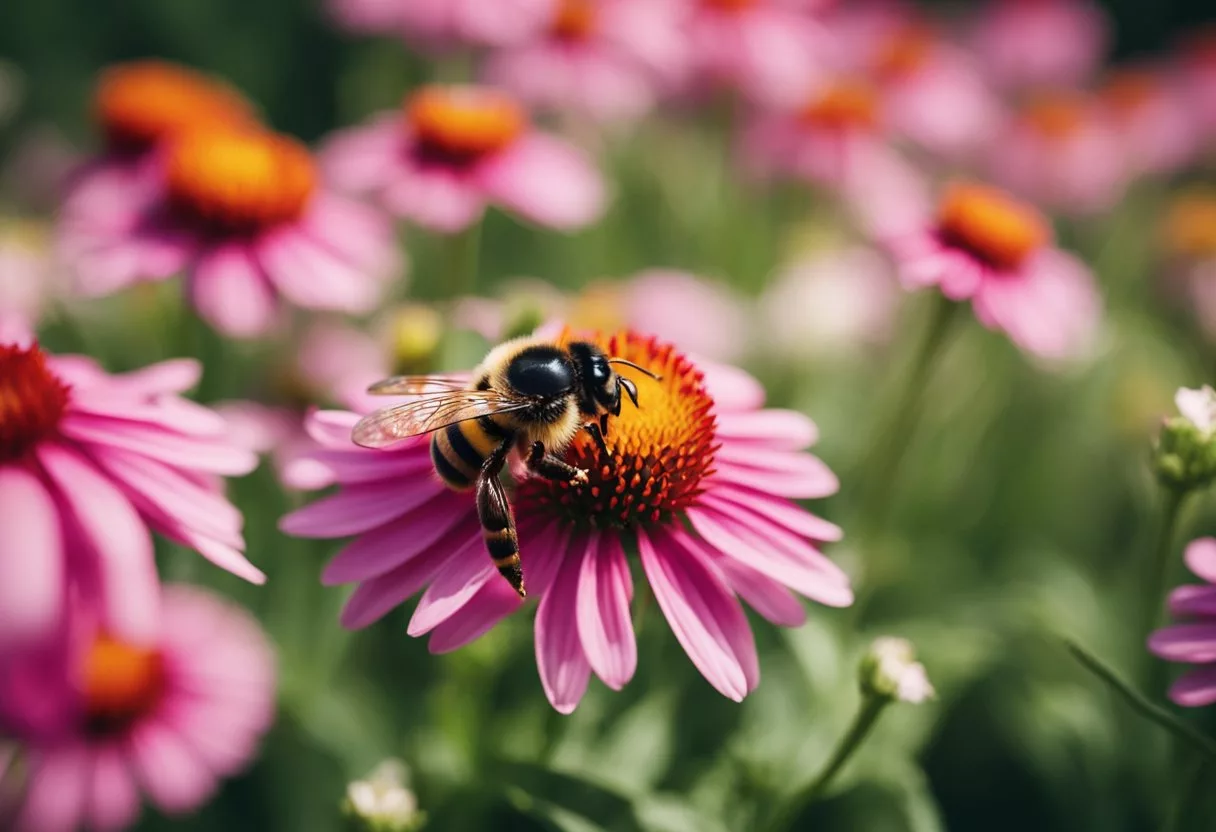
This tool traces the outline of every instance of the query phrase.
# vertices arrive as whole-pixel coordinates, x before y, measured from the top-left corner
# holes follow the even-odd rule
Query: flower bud
[[[915,660],[915,650],[912,644],[905,639],[892,637],[881,637],[874,640],[859,666],[859,678],[861,689],[865,695],[882,697],[892,701],[899,701],[917,704],[935,696],[935,691],[928,679],[924,666]]]
[[[415,796],[406,785],[407,769],[402,761],[395,759],[388,759],[381,762],[366,779],[353,781],[348,785],[343,806],[344,812],[355,822],[356,828],[365,832],[408,832],[419,827],[425,819],[425,815],[418,810]]]
[[[429,369],[444,332],[444,320],[434,308],[420,304],[406,304],[395,309],[390,316],[390,336],[394,371],[401,374],[419,373]]]
[[[1216,391],[1206,385],[1199,389],[1180,388],[1174,399],[1180,415],[1165,419],[1154,452],[1154,472],[1165,486],[1182,491],[1206,487],[1216,476]]]

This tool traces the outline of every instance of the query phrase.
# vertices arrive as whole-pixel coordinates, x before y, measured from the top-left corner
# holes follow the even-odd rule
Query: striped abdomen
[[[467,490],[475,485],[483,464],[493,451],[506,440],[513,438],[513,430],[494,421],[489,417],[482,417],[450,425],[433,433],[431,437],[431,457],[435,470],[448,487],[457,491]]]

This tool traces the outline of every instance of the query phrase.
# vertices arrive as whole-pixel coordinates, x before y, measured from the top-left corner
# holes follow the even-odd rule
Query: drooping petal
[[[383,574],[443,541],[450,531],[469,511],[468,503],[458,495],[441,492],[411,512],[383,526],[363,534],[337,554],[327,565],[322,575],[323,584],[332,585],[363,580]]]
[[[478,170],[478,181],[497,203],[531,221],[559,229],[574,229],[590,224],[603,213],[606,200],[604,182],[592,164],[580,151],[562,141],[534,132],[521,138]]]
[[[90,783],[90,752],[84,744],[57,745],[37,754],[32,762],[25,799],[16,825],[17,829],[35,832],[73,832],[80,826],[84,816]]]
[[[379,299],[383,285],[375,276],[367,274],[355,263],[329,248],[299,228],[293,226],[278,229],[261,237],[256,245],[256,256],[269,281],[286,299],[303,308],[341,311],[358,314],[370,311]]]
[[[1216,583],[1216,538],[1206,537],[1194,540],[1187,545],[1184,555],[1185,563],[1192,573],[1210,583]]]
[[[400,215],[429,230],[445,234],[457,233],[471,226],[481,218],[485,208],[485,199],[481,192],[467,177],[439,167],[416,167],[410,166],[398,177],[389,182],[383,194],[384,205],[390,211]]]
[[[656,599],[677,638],[693,662],[709,682],[724,695],[740,702],[759,682],[759,665],[752,635],[743,611],[718,572],[708,563],[682,531],[658,529],[648,533],[639,530],[638,543],[643,567]]]
[[[486,633],[501,620],[521,606],[522,601],[507,582],[500,578],[488,581],[460,611],[441,623],[432,631],[428,644],[428,651],[437,654],[451,652],[470,643]]]
[[[211,441],[204,441],[179,433],[174,433],[154,426],[69,412],[60,425],[63,434],[86,444],[101,444],[128,450],[174,466],[217,474],[241,476],[257,467],[257,455],[248,450]]]
[[[1189,671],[1177,680],[1170,688],[1169,695],[1174,702],[1185,707],[1202,707],[1216,703],[1216,667],[1204,667]]]
[[[200,316],[223,334],[238,338],[251,338],[265,333],[273,325],[278,307],[275,293],[261,269],[253,259],[246,244],[232,242],[219,245],[201,255],[191,272],[187,284],[187,295]]]
[[[50,634],[62,613],[64,586],[64,557],[59,515],[53,499],[36,477],[21,468],[0,465],[0,650],[40,639]]]
[[[842,539],[843,531],[839,526],[816,516],[787,500],[762,494],[747,488],[730,484],[722,484],[702,494],[701,501],[725,511],[742,511],[751,516],[759,516],[779,525],[800,536],[817,541],[833,542]]]
[[[1149,637],[1148,646],[1153,653],[1165,660],[1198,664],[1202,664],[1216,661],[1216,622],[1174,625],[1157,630]]]
[[[765,619],[778,626],[799,627],[806,622],[806,610],[802,603],[781,583],[729,557],[716,558],[715,563],[722,572],[728,584],[743,600]]]
[[[723,413],[717,418],[717,436],[736,441],[755,441],[787,451],[799,451],[811,446],[818,440],[818,431],[814,422],[804,415],[795,411],[776,409]]]
[[[92,827],[100,832],[118,832],[131,826],[138,815],[140,807],[139,796],[134,780],[117,748],[105,745],[97,748],[94,753],[91,781],[89,785],[88,806],[87,814]]]
[[[535,644],[537,667],[547,697],[558,713],[569,714],[576,708],[586,690],[590,675],[591,668],[580,641],[577,614],[579,599],[578,589],[581,558],[576,550],[567,552],[558,569],[552,590],[543,597],[538,609],[535,625]]]
[[[137,776],[143,788],[159,808],[170,814],[182,813],[198,807],[216,787],[215,778],[181,736],[166,725],[155,720],[146,722],[134,731],[127,741],[127,752],[133,761]]]
[[[287,534],[299,537],[333,538],[359,534],[383,525],[410,512],[441,494],[440,486],[428,477],[421,476],[413,480],[386,480],[367,483],[348,484],[339,492],[311,503],[283,517],[279,523],[280,530]]]
[[[630,610],[633,588],[629,567],[619,540],[613,535],[593,532],[589,535],[586,550],[582,555],[577,587],[576,618],[578,632],[587,661],[598,676],[612,689],[619,690],[632,678],[637,666],[637,651]]]

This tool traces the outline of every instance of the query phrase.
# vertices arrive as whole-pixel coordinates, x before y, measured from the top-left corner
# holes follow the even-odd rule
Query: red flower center
[[[121,732],[152,712],[160,702],[166,684],[162,655],[156,650],[129,645],[101,634],[93,643],[84,657],[80,681],[84,704],[87,732],[96,735],[107,735]]]
[[[639,408],[625,400],[620,416],[609,418],[606,442],[609,452],[607,458],[592,439],[581,432],[566,452],[566,461],[589,472],[588,484],[557,483],[532,476],[519,484],[517,505],[548,511],[578,526],[619,527],[667,522],[690,505],[701,492],[701,482],[711,471],[717,445],[713,401],[704,386],[702,374],[673,346],[626,331],[609,336],[597,335],[590,339],[612,356],[627,359],[661,376],[660,382],[619,364],[613,368],[638,384]]]
[[[596,21],[596,10],[594,0],[561,0],[558,12],[551,27],[552,34],[560,40],[575,42],[587,40],[594,32]]]
[[[910,23],[898,28],[889,35],[877,53],[874,64],[874,71],[880,77],[891,80],[908,77],[923,67],[932,51],[936,41],[935,33],[929,26],[918,23]]]
[[[854,129],[871,130],[877,126],[879,119],[879,97],[873,86],[859,79],[846,79],[831,85],[803,108],[800,114],[803,121],[809,125],[833,129]]]
[[[54,434],[69,402],[69,388],[47,366],[45,354],[36,346],[25,348],[14,345],[0,345],[0,462],[10,462],[24,457],[40,441]]]
[[[1052,140],[1066,140],[1077,134],[1088,120],[1090,113],[1089,102],[1079,93],[1071,92],[1040,93],[1025,104],[1022,113],[1023,121],[1042,136]]]
[[[317,177],[312,157],[304,145],[289,137],[263,131],[248,131],[217,128],[206,128],[185,133],[172,146],[167,165],[167,185],[171,203],[190,218],[227,229],[257,229],[296,219],[302,214],[315,190]]]
[[[1045,245],[1051,238],[1050,227],[1041,214],[1032,207],[1016,200],[998,189],[974,183],[956,183],[947,189],[939,208],[938,225],[940,237],[986,262],[1003,269],[1014,269],[1021,265],[1027,257]]]
[[[466,164],[502,150],[514,142],[527,127],[527,117],[522,107],[509,95],[490,88],[471,86],[430,86],[415,92],[405,103],[407,123],[417,138],[420,153],[426,158],[453,164]]]
[[[122,64],[109,68],[101,74],[95,94],[95,112],[108,139],[115,147],[142,150],[185,130],[208,124],[249,125],[255,122],[252,105],[237,92],[225,85],[189,69],[165,62],[150,60]]]
[[[1125,119],[1133,117],[1162,93],[1162,83],[1152,72],[1142,69],[1126,69],[1112,75],[1100,92],[1100,99],[1114,118]]]

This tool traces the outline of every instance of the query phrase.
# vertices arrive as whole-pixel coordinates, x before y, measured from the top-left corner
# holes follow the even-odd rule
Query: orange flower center
[[[155,709],[164,691],[165,679],[163,660],[159,651],[129,645],[100,634],[90,647],[84,658],[80,679],[87,729],[92,734],[111,734],[122,731]]]
[[[561,0],[557,15],[554,20],[551,29],[554,36],[562,40],[576,42],[588,39],[594,31],[596,22],[596,10],[594,0]]]
[[[1125,119],[1134,116],[1161,93],[1161,83],[1154,74],[1146,70],[1124,70],[1114,74],[1101,90],[1100,98],[1111,114],[1118,118]]]
[[[890,80],[908,77],[923,67],[935,44],[936,39],[933,30],[925,24],[910,23],[900,27],[890,34],[877,53],[874,65],[874,71],[878,76]]]
[[[1021,265],[1027,257],[1047,243],[1051,236],[1050,228],[1042,215],[1030,206],[1014,199],[1002,191],[984,185],[969,183],[958,183],[948,187],[939,209],[938,230],[943,239],[966,250],[986,262],[1003,269],[1012,269]]]
[[[246,99],[228,86],[186,68],[164,62],[149,60],[117,65],[104,71],[100,77],[95,94],[95,110],[99,121],[111,144],[119,148],[144,149],[187,129],[210,124],[253,124],[255,120],[252,107]]]
[[[45,354],[36,346],[25,348],[14,345],[0,345],[0,462],[9,462],[22,458],[40,441],[54,434],[69,402],[69,388],[47,366]]]
[[[417,138],[420,152],[424,157],[451,164],[465,164],[502,150],[516,140],[527,127],[527,117],[522,107],[510,96],[491,88],[472,86],[432,86],[421,89],[408,98],[405,105],[407,121]]]
[[[835,83],[805,106],[800,114],[803,121],[810,125],[835,129],[859,129],[868,130],[876,127],[879,120],[879,101],[877,93],[873,86],[861,80],[851,79]]]
[[[1061,93],[1042,93],[1032,98],[1024,107],[1022,113],[1023,121],[1042,136],[1054,140],[1065,140],[1075,135],[1085,123],[1089,114],[1088,104],[1079,93]]]
[[[311,155],[301,143],[289,137],[268,132],[221,129],[201,129],[182,135],[171,148],[167,166],[167,186],[172,203],[189,217],[228,230],[254,230],[293,220],[301,215],[316,187],[316,171]]]
[[[701,490],[702,479],[713,470],[716,430],[712,399],[705,388],[701,373],[672,346],[625,330],[609,336],[597,335],[590,339],[612,356],[627,359],[661,376],[658,382],[628,367],[613,365],[615,371],[637,383],[639,408],[626,399],[619,417],[609,417],[606,444],[610,452],[607,458],[588,435],[580,432],[566,452],[566,461],[589,472],[588,484],[554,483],[534,476],[519,483],[517,505],[553,513],[578,526],[619,527],[669,522],[674,515],[690,506]],[[573,340],[568,332],[562,340]]]
[[[1167,247],[1174,254],[1199,259],[1216,257],[1216,190],[1199,190],[1181,195],[1174,200],[1165,218],[1163,231]]]
[[[757,0],[702,0],[703,5],[712,9],[727,12],[736,12],[741,11],[756,5]]]

